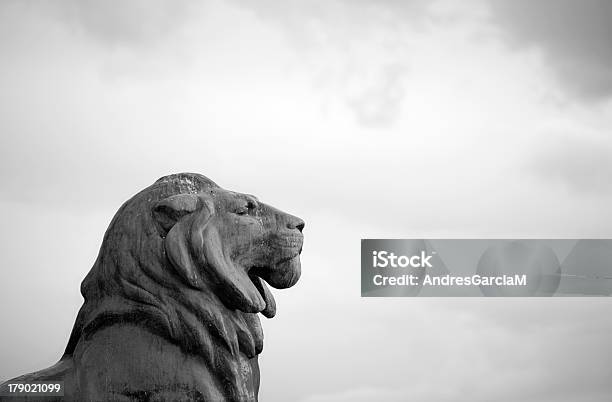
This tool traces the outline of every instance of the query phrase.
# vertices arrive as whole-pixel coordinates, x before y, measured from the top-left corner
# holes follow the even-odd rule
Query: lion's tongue
[[[275,300],[273,296],[265,282],[260,278],[256,276],[250,276],[254,284],[264,300],[266,305],[264,309],[261,312],[265,317],[270,318],[274,317],[276,313],[276,305]]]

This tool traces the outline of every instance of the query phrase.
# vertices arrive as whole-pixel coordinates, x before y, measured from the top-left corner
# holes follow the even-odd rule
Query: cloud
[[[542,182],[547,184],[554,183],[562,185],[572,194],[601,197],[612,194],[611,182],[612,184],[612,146],[609,142],[602,139],[583,137],[579,138],[563,136],[556,136],[554,141],[549,140],[534,155],[530,165],[536,175]]]
[[[376,80],[370,85],[358,89],[358,93],[347,97],[347,104],[355,114],[359,122],[365,126],[370,126],[377,127],[390,125],[398,118],[400,111],[400,107],[405,95],[405,89],[402,80],[406,68],[400,65],[390,64],[382,68]]]
[[[340,74],[359,72],[364,62],[358,57],[359,49],[371,42],[379,41],[376,46],[403,49],[405,54],[411,51],[406,45],[412,35],[427,32],[443,31],[453,24],[475,27],[480,24],[482,29],[475,37],[484,42],[492,38],[500,39],[515,49],[536,49],[542,54],[547,65],[568,93],[589,101],[606,100],[612,93],[612,24],[612,3],[606,0],[543,0],[539,1],[517,0],[469,1],[459,5],[444,1],[429,2],[421,1],[330,1],[301,2],[297,1],[279,2],[270,0],[256,3],[236,0],[237,4],[251,10],[264,20],[279,26],[294,46],[304,50],[334,48],[351,56],[353,65],[342,67]],[[401,98],[394,95],[380,95],[387,91],[386,83],[395,78],[392,73],[379,81],[379,86],[361,88],[369,103],[363,104],[347,97],[346,104],[356,113],[357,120],[367,125],[388,125],[394,121],[392,110],[401,102]],[[397,99],[386,112],[379,112],[390,98]],[[390,60],[381,60],[380,76],[386,75],[384,66]],[[313,52],[312,58],[321,59],[321,53]],[[483,18],[488,8],[490,19]]]
[[[80,30],[103,43],[110,45],[136,46],[153,44],[181,27],[183,23],[190,15],[197,3],[192,0],[127,0],[107,0],[103,1],[89,0],[69,0],[61,2],[53,2],[46,5],[51,13],[73,28]]]
[[[612,40],[612,2],[605,0],[541,0],[537,1],[523,0],[497,0],[491,2],[494,21],[503,31],[506,39],[514,46],[521,48],[535,48],[541,51],[565,88],[570,92],[586,100],[596,101],[609,98],[612,93]]]
[[[465,370],[475,374],[465,382],[456,377],[438,374],[431,377],[427,383],[408,376],[398,381],[397,387],[360,386],[345,390],[313,395],[299,400],[299,402],[369,402],[373,401],[400,402],[415,400],[423,402],[452,402],[465,399],[469,394],[469,400],[476,402],[486,402],[490,401],[507,402],[521,401],[526,402],[572,402],[577,401],[602,402],[607,400],[611,389],[603,380],[605,376],[599,375],[595,382],[576,373],[567,372],[566,382],[556,377],[553,370],[547,370],[544,366],[542,372],[529,367],[517,368],[516,372],[507,375],[501,367],[489,373],[477,372],[465,365]],[[401,370],[401,366],[389,366],[389,370]]]
[[[364,0],[352,1],[340,0],[307,2],[295,1],[274,1],[252,2],[236,0],[237,4],[251,10],[264,21],[278,27],[292,47],[300,52],[300,56],[313,74],[313,84],[334,93],[353,115],[357,122],[366,127],[391,127],[399,117],[405,93],[404,77],[409,71],[406,51],[401,51],[410,32],[422,27],[429,14],[429,3],[421,0],[404,2],[394,0],[378,1]]]
[[[403,401],[405,397],[403,390],[398,390],[370,387],[361,387],[359,388],[353,388],[348,390],[326,394],[321,394],[310,396],[299,401],[302,402],[353,402],[366,402],[378,400],[388,402]]]

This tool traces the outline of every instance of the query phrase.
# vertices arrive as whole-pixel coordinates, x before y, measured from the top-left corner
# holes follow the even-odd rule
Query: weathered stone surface
[[[202,175],[183,173],[164,177],[136,195],[120,208],[106,232],[98,258],[80,287],[85,300],[78,315],[64,355],[55,366],[5,382],[60,380],[65,381],[66,395],[62,401],[256,401],[259,385],[258,355],[263,348],[263,335],[258,312],[269,318],[275,316],[276,306],[267,284],[277,288],[291,287],[299,278],[304,221],[258,201],[255,197],[222,189]]]

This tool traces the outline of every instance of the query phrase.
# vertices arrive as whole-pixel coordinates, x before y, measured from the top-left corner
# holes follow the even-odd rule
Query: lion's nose
[[[305,223],[302,219],[295,217],[292,216],[288,221],[287,226],[290,229],[298,229],[301,233],[305,225]]]

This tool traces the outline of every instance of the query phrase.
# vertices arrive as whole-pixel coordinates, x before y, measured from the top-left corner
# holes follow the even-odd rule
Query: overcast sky
[[[277,291],[278,316],[264,322],[261,401],[339,401],[607,401],[612,393],[611,304],[607,299],[504,300],[482,299],[360,299],[360,238],[445,237],[612,237],[612,2],[604,0],[476,1],[225,1],[116,0],[4,1],[0,3],[0,215],[4,228],[0,235],[0,309],[4,322],[0,350],[0,380],[49,366],[60,357],[82,301],[78,286],[94,262],[104,230],[123,201],[165,174],[187,171],[203,173],[225,188],[257,195],[263,201],[306,219],[302,280],[291,290]]]

